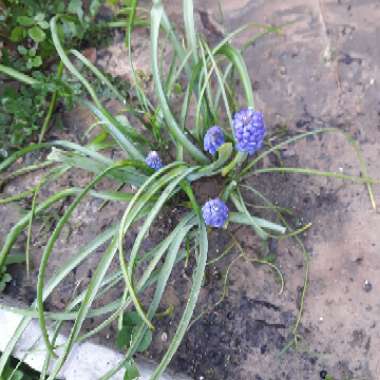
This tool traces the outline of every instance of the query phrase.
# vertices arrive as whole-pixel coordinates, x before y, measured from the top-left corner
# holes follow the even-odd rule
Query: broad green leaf
[[[137,380],[140,376],[140,374],[138,370],[133,361],[131,361],[125,365],[126,369],[124,376],[124,380]]]
[[[37,47],[33,47],[28,50],[28,55],[31,57],[35,57],[37,52]]]
[[[20,53],[18,54],[25,55],[29,52],[28,51],[24,46],[20,45],[18,46],[17,47],[17,51]]]
[[[38,22],[38,25],[43,29],[48,29],[49,27],[49,23],[45,20],[41,20],[43,21]]]
[[[141,353],[147,350],[151,344],[153,335],[152,336],[152,331],[148,329],[145,333],[138,346],[136,350],[137,352]],[[133,334],[137,332],[137,325],[134,329]]]
[[[33,68],[36,68],[41,66],[42,64],[42,58],[39,56],[38,56],[31,58],[29,61],[31,64]]]
[[[12,254],[7,257],[5,261],[5,265],[19,264],[25,262],[25,255],[21,253],[19,254]]]
[[[44,41],[46,37],[46,35],[44,31],[38,26],[31,27],[33,28],[28,29],[28,34],[34,41],[38,43]]]
[[[132,325],[124,325],[122,329],[118,331],[116,338],[116,345],[119,350],[123,350],[129,347],[132,339],[132,335],[134,326]]]
[[[78,16],[79,20],[81,20],[83,19],[83,15],[82,0],[71,0],[68,5],[67,9],[68,13],[75,14]]]
[[[12,42],[18,42],[22,40],[25,36],[25,31],[22,27],[18,26],[14,28],[13,28],[10,35],[10,38]]]
[[[2,278],[1,281],[5,282],[6,283],[10,282],[12,279],[11,275],[9,273],[5,273]]]
[[[26,16],[18,16],[17,18],[17,22],[19,25],[26,26],[31,26],[35,24],[35,20],[33,18]]]
[[[123,320],[123,325],[130,325],[135,326],[139,325],[142,321],[142,320],[138,313],[134,311],[129,312],[125,313]]]
[[[44,20],[45,18],[45,14],[41,12],[37,13],[34,17],[34,19],[36,22],[40,22]]]
[[[123,325],[122,329],[118,331],[116,342],[117,347],[121,350],[129,348],[135,335],[138,333],[140,327],[143,323],[143,321],[137,312],[130,312],[125,314],[123,321]],[[136,352],[145,352],[150,345],[152,341],[152,332],[147,329],[137,348]]]
[[[99,9],[102,4],[102,1],[100,0],[91,0],[89,9],[91,17],[95,17],[98,12]]]

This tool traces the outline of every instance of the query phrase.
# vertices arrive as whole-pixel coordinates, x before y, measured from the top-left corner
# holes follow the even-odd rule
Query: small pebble
[[[371,282],[370,282],[367,280],[365,280],[363,284],[363,287],[364,291],[368,293],[369,292],[372,290],[372,286]]]
[[[162,342],[166,342],[168,340],[168,336],[166,332],[164,332],[163,334],[162,332],[161,339]]]

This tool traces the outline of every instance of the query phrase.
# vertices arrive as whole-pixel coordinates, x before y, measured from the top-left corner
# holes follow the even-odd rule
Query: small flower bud
[[[225,140],[223,130],[218,126],[214,126],[210,128],[209,128],[204,137],[204,150],[208,152],[212,155],[214,156],[219,147],[224,144]]]
[[[150,151],[148,155],[145,160],[146,164],[151,168],[155,170],[159,170],[160,169],[164,166],[159,155],[157,151]]]

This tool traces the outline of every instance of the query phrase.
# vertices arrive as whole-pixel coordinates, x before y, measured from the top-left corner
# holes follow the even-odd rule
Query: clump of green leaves
[[[5,289],[8,283],[12,281],[12,277],[10,273],[8,273],[8,267],[9,265],[18,264],[25,262],[25,256],[21,254],[14,254],[8,256],[5,262],[5,265],[1,268],[0,269],[0,293],[2,293]]]
[[[3,292],[9,282],[11,282],[12,278],[10,274],[8,273],[7,272],[7,267],[5,266],[1,269],[0,274],[0,293]]]
[[[144,323],[138,313],[134,312],[129,312],[124,315],[123,319],[122,328],[118,332],[116,342],[117,347],[121,350],[127,350],[130,346],[134,339],[134,335],[138,332],[139,327]],[[150,345],[152,341],[152,330],[147,330],[137,349],[137,352],[143,352],[147,350]]]
[[[67,2],[56,0],[45,1],[41,0],[28,1],[10,0],[4,0],[0,5],[0,36],[3,43],[0,47],[0,64],[17,70],[22,73],[27,73],[39,80],[39,85],[30,87],[24,84],[0,78],[0,160],[8,155],[10,151],[21,147],[32,141],[41,129],[46,113],[50,99],[50,93],[57,91],[56,99],[60,99],[66,104],[73,105],[73,96],[78,96],[82,90],[77,82],[61,81],[56,68],[59,59],[52,41],[49,25],[49,20],[57,13],[64,13],[58,32],[68,43],[72,47],[80,47],[85,36],[90,40],[99,30],[94,27],[94,20],[101,3],[97,0],[90,1],[86,9],[82,0],[71,0]]]
[[[135,339],[135,335],[138,334],[139,329],[144,323],[138,313],[133,311],[125,313],[123,319],[122,323],[122,327],[118,331],[116,339],[116,346],[122,351],[127,352],[130,347]],[[133,380],[138,379],[140,375],[139,371],[132,358],[131,360],[125,364],[125,369],[124,380]],[[144,335],[140,342],[138,347],[136,348],[136,352],[143,352],[147,350],[151,344],[153,335],[151,330],[147,330]]]
[[[125,369],[124,380],[137,380],[140,378],[140,374],[138,369],[133,360],[131,360],[125,364]]]
[[[6,43],[2,50],[4,64],[12,63],[14,68],[22,71],[36,69],[43,65],[48,65],[57,58],[51,36],[49,26],[49,21],[56,13],[65,14],[59,33],[65,38],[70,46],[77,46],[92,26],[95,17],[100,7],[100,2],[97,0],[90,1],[86,10],[82,0],[71,0],[67,2],[58,0],[52,0],[48,1],[40,0],[29,1],[5,0],[0,7],[0,32]],[[11,63],[6,61],[11,59]]]
[[[12,85],[5,85],[0,90],[0,141],[4,155],[9,149],[19,148],[23,146],[31,139],[32,135],[40,129],[40,122],[46,111],[46,107],[47,103],[45,94],[38,89],[34,89],[28,86],[22,85],[16,87]]]

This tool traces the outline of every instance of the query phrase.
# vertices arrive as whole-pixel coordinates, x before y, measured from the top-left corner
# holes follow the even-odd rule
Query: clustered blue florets
[[[229,215],[229,211],[227,206],[220,198],[211,199],[206,202],[202,208],[202,212],[203,218],[206,224],[213,227],[219,228],[223,227],[228,219]]]
[[[157,151],[150,151],[148,155],[145,160],[146,164],[151,168],[155,170],[159,170],[160,169],[164,166],[159,155]]]
[[[264,122],[263,113],[255,111],[251,108],[243,108],[234,115],[232,123],[236,142],[236,148],[238,151],[252,155],[258,151],[262,147],[266,131]],[[208,200],[202,207],[202,214],[206,225],[217,228],[223,227],[227,221],[229,216],[229,210],[226,204],[218,198]],[[225,143],[225,137],[222,129],[218,126],[214,126],[209,128],[204,137],[204,150],[214,156],[220,146]],[[157,151],[151,151],[146,158],[145,162],[151,168],[155,170],[161,169],[164,165]]]
[[[214,126],[210,128],[209,128],[206,133],[204,137],[204,150],[208,152],[212,155],[214,156],[219,147],[224,144],[225,140],[224,134],[222,130],[219,126]]]
[[[251,108],[245,108],[234,114],[233,122],[233,128],[235,133],[236,143],[236,147],[238,151],[246,153],[252,155],[262,147],[264,138],[266,132],[264,122],[263,113],[255,111]]]

